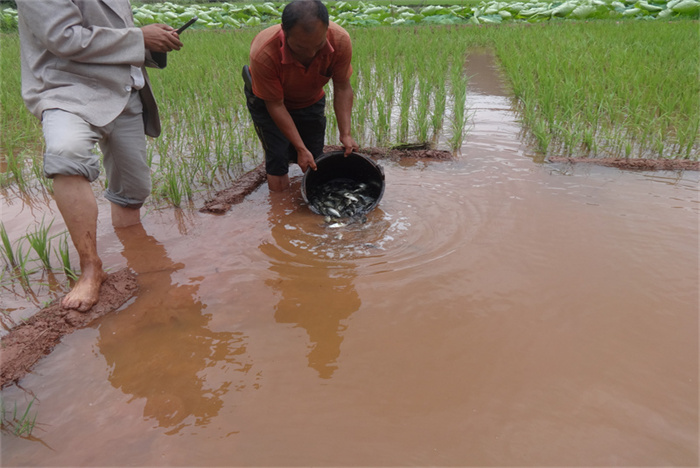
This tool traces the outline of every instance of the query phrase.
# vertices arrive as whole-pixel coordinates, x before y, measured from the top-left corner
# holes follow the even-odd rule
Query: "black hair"
[[[295,0],[285,6],[282,15],[282,28],[285,33],[289,32],[292,28],[298,24],[303,25],[306,29],[315,19],[319,20],[327,27],[329,23],[329,15],[326,6],[319,0]]]

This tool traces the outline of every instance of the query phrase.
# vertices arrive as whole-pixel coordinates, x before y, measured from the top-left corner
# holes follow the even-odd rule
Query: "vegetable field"
[[[537,22],[562,19],[578,20],[593,19],[620,19],[625,18],[652,19],[697,18],[700,11],[700,0],[649,1],[643,0],[570,0],[562,2],[525,1],[512,2],[484,1],[477,5],[461,4],[452,5],[402,6],[379,4],[368,2],[327,2],[332,20],[343,26],[417,25],[476,24],[499,24],[505,22]],[[199,16],[198,27],[212,29],[251,27],[278,22],[284,3],[274,3],[270,2],[245,4],[227,2],[213,5],[181,5],[169,2],[153,4],[145,4],[134,9],[134,14],[137,25],[154,23],[181,24],[195,16]],[[7,8],[2,14],[2,30],[10,30],[16,27],[16,11]]]

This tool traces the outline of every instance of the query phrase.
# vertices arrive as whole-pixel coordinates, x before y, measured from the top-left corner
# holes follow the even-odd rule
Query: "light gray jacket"
[[[131,66],[141,67],[146,83],[140,93],[144,106],[145,134],[156,137],[160,134],[160,122],[157,107],[144,66],[157,66],[144,46],[143,33],[134,24],[129,0],[17,0],[22,76],[22,95],[30,112],[39,118],[46,109],[57,108],[76,114],[92,125],[103,126],[115,119],[125,107],[131,92]]]

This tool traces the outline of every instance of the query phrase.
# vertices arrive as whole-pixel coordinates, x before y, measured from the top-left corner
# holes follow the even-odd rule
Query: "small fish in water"
[[[325,216],[326,222],[337,221],[337,218],[350,218],[357,219],[359,215],[362,220],[366,220],[365,215],[376,201],[376,195],[381,189],[375,181],[369,184],[346,179],[334,179],[320,186],[311,197],[310,204],[314,211]]]

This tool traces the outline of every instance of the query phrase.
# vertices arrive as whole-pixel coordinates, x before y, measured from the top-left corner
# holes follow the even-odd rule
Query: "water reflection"
[[[129,265],[138,275],[140,291],[133,305],[101,323],[98,346],[111,369],[109,380],[113,386],[134,397],[146,399],[143,417],[155,420],[160,427],[171,428],[168,434],[173,434],[190,425],[199,426],[207,425],[223,406],[222,396],[232,388],[239,390],[245,387],[243,379],[252,366],[246,359],[246,336],[241,333],[213,331],[207,326],[211,316],[202,313],[206,306],[198,298],[199,281],[203,278],[191,278],[191,284],[178,284],[173,275],[185,265],[171,261],[164,246],[151,236],[140,225],[116,231],[124,247],[123,253]]]
[[[312,247],[324,242],[329,238],[322,234],[314,234],[298,227],[304,218],[288,207],[293,204],[289,195],[271,194],[272,200],[269,216],[269,222],[274,243],[262,243],[259,248],[270,260],[269,270],[276,273],[276,278],[267,281],[268,285],[278,292],[280,299],[275,308],[275,320],[280,323],[293,324],[306,330],[309,337],[308,365],[318,372],[320,378],[330,379],[337,368],[341,345],[348,318],[359,309],[361,302],[354,285],[356,275],[354,263],[346,261],[329,261],[314,255]]]

